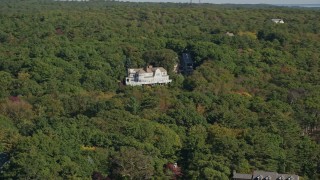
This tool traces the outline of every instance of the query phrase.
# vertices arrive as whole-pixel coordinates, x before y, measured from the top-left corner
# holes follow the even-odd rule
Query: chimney
[[[148,65],[146,68],[146,72],[152,72],[153,65],[152,67],[152,65]]]

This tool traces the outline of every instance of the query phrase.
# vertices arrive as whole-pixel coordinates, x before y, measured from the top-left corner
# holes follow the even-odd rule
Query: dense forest
[[[244,173],[260,170],[297,174],[304,180],[320,179],[320,147],[317,143],[320,137],[320,10],[276,7],[271,6],[201,5],[161,3],[100,2],[73,2],[0,0],[0,156],[7,161],[0,163],[0,179],[211,179],[230,179],[233,171]],[[123,85],[127,67],[144,67],[150,64],[166,67],[173,82],[166,86],[153,86],[131,87]],[[173,72],[173,65],[178,63],[182,52],[190,53],[195,62],[194,72],[187,76]],[[272,23],[271,18],[283,18],[284,24]],[[179,169],[175,171],[169,166],[175,162]],[[227,36],[229,31],[235,36]]]

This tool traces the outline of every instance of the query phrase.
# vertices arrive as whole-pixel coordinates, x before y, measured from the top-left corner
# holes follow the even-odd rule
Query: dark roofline
[[[2,168],[9,160],[9,155],[6,153],[0,153],[0,169],[2,169]]]
[[[182,53],[182,61],[184,61],[186,63],[193,63],[193,62],[189,53]]]
[[[286,179],[292,176],[293,180],[299,180],[299,176],[298,175],[290,174],[280,174],[276,172],[272,172],[264,171],[256,170],[258,171],[253,171],[252,174],[248,174],[236,173],[236,171],[233,171],[233,175],[232,179],[246,179],[248,180],[255,179],[259,176],[262,176],[260,177],[264,178],[269,176],[272,180],[275,180],[282,176],[285,180]]]

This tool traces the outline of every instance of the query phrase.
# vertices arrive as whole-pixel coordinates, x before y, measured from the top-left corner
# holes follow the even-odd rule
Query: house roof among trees
[[[244,179],[251,180],[252,178],[252,174],[248,174],[234,173],[233,176],[234,179]]]
[[[279,178],[286,179],[292,178],[289,180],[299,180],[299,176],[298,175],[286,174],[280,174],[276,172],[258,171],[254,171],[252,174],[248,174],[236,173],[234,170],[233,175],[233,179],[250,180],[255,180],[260,178],[260,180],[264,179],[268,179],[268,176],[270,180],[278,180]]]

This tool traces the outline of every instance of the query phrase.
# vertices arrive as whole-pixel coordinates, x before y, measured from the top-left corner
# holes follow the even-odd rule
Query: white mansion
[[[284,23],[283,19],[271,19],[273,22],[279,24],[277,23],[283,24]]]
[[[137,85],[146,85],[151,84],[149,85],[156,84],[167,84],[171,82],[173,80],[170,80],[166,70],[162,67],[155,67],[149,66],[144,70],[143,68],[135,69],[128,69],[128,76],[125,81],[126,85],[136,86]]]

